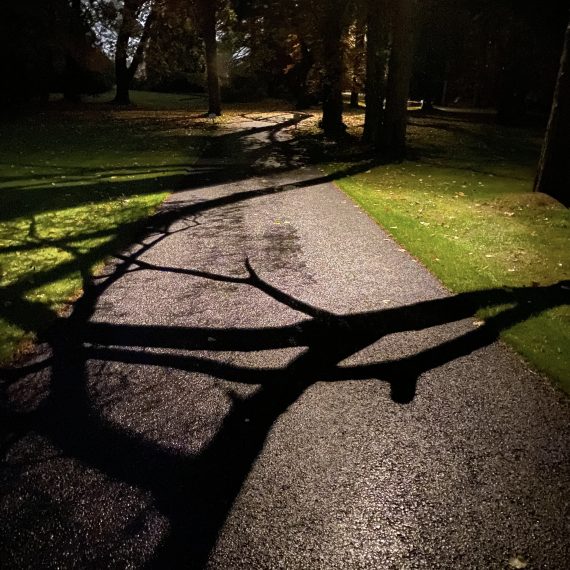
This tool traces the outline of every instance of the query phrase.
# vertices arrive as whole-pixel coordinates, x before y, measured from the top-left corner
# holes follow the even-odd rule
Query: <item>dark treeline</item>
[[[0,72],[4,86],[0,98],[5,103],[47,98],[49,92],[62,92],[69,101],[78,101],[82,94],[103,92],[115,84],[117,104],[129,104],[132,86],[155,90],[183,92],[201,91],[208,93],[208,114],[220,115],[223,102],[248,101],[269,97],[289,98],[300,109],[321,104],[324,135],[336,137],[343,135],[343,92],[350,92],[350,105],[355,108],[363,98],[366,104],[364,139],[386,155],[401,160],[405,151],[407,99],[422,100],[425,110],[435,105],[496,108],[498,121],[504,124],[524,123],[529,115],[546,119],[551,109],[569,9],[568,0],[550,0],[546,3],[525,0],[286,0],[25,0],[3,3],[0,9]],[[566,113],[554,123],[565,134]]]

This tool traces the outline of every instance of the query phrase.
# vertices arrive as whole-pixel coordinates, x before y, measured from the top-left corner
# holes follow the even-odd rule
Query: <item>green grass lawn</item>
[[[111,253],[126,244],[132,236],[137,222],[152,212],[170,192],[184,187],[188,172],[204,143],[203,133],[192,119],[198,100],[176,95],[159,95],[134,92],[133,99],[137,106],[122,109],[99,102],[72,108],[58,102],[2,121],[0,143],[0,190],[2,203],[0,221],[0,362],[6,362],[55,316],[81,288],[81,270],[92,270]]]
[[[490,288],[550,284],[570,278],[570,211],[547,196],[531,192],[540,145],[540,133],[522,129],[509,129],[445,118],[412,119],[409,136],[413,151],[420,159],[393,165],[381,165],[361,174],[340,180],[338,185],[361,206],[400,243],[421,261],[452,291],[459,292]],[[566,305],[545,312],[504,332],[503,338],[536,367],[549,375],[570,392],[570,307]],[[479,317],[483,320],[490,315],[490,311],[482,311]]]

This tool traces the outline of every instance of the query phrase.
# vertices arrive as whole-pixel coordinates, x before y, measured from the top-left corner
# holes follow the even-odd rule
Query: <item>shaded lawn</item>
[[[121,109],[102,105],[86,105],[73,109],[55,104],[48,110],[40,110],[3,121],[0,142],[0,191],[2,199],[0,214],[0,300],[4,316],[18,309],[18,299],[25,299],[36,307],[32,314],[18,316],[29,325],[22,328],[0,317],[0,361],[6,362],[20,345],[65,306],[81,287],[81,271],[91,271],[112,252],[126,245],[136,230],[136,223],[151,213],[171,191],[183,188],[188,179],[188,172],[204,143],[203,125],[192,119],[191,106],[179,96],[148,96],[144,93],[134,95],[144,103],[136,108]],[[167,109],[159,112],[152,109],[155,99],[163,100]],[[37,277],[49,271],[54,277],[47,282],[35,283]]]
[[[570,278],[570,212],[548,196],[531,192],[541,139],[539,132],[436,117],[412,119],[410,129],[412,152],[419,159],[396,165],[380,165],[364,173],[341,180],[338,185],[439,278],[453,292],[462,292],[500,286],[546,285]],[[546,312],[506,331],[502,337],[535,366],[557,380],[566,390],[570,392],[570,306],[566,305]],[[490,316],[491,311],[483,309],[478,316],[481,321]],[[353,129],[359,118],[353,115]]]
[[[207,173],[198,173],[192,166],[209,137],[252,118],[274,118],[279,115],[290,119],[291,106],[283,101],[272,100],[226,106],[223,116],[213,121],[202,115],[207,108],[204,96],[131,91],[132,106],[123,108],[110,105],[113,93],[88,99],[81,106],[71,106],[55,96],[47,108],[28,109],[14,118],[2,121],[0,144],[0,191],[2,199],[0,214],[0,362],[7,362],[22,349],[80,293],[83,275],[92,273],[108,256],[129,244],[135,236],[141,221],[156,209],[169,193],[195,185],[197,178],[208,177]]]

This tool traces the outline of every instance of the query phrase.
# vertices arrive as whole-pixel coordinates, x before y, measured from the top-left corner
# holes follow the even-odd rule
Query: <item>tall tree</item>
[[[387,56],[388,34],[386,0],[367,0],[366,13],[366,66],[365,89],[365,118],[363,136],[364,141],[371,144],[377,144],[383,117],[383,109],[385,94],[385,73]]]
[[[351,85],[350,108],[359,108],[359,96],[362,89],[365,60],[365,19],[360,13],[351,29],[350,62],[350,81]]]
[[[570,139],[570,21],[566,30],[559,70],[552,106],[542,150],[535,183],[534,190],[549,194],[567,206],[570,206],[570,165],[568,147]]]
[[[116,92],[114,102],[120,104],[130,104],[129,92],[131,84],[137,70],[142,62],[147,42],[150,36],[151,28],[155,18],[155,1],[151,2],[150,6],[143,0],[124,0],[120,15],[120,20],[115,49]],[[129,49],[132,39],[136,38],[141,28],[140,19],[145,8],[150,10],[142,26],[142,31],[136,48],[129,64]]]
[[[216,34],[217,20],[217,16],[219,5],[218,0],[195,0],[195,6],[205,50],[206,69],[207,77],[208,105],[208,114],[212,114],[218,116],[222,115],[218,65],[218,51]]]
[[[88,31],[82,16],[82,9],[80,0],[72,0],[70,5],[69,16],[67,19],[67,32],[65,35],[65,42],[66,46],[65,55],[65,70],[63,76],[62,86],[65,99],[72,102],[79,102],[81,98],[81,86],[82,64],[81,60],[86,47],[86,34]]]
[[[382,150],[396,160],[401,160],[405,154],[405,150],[407,119],[407,107],[414,52],[414,0],[389,0],[391,23],[391,33],[392,43],[390,55],[386,92],[386,106],[380,133],[379,143]]]
[[[314,64],[314,57],[312,52],[305,41],[301,38],[297,43],[299,56],[298,60],[292,68],[292,72],[288,75],[293,77],[291,89],[296,99],[296,108],[300,110],[309,107],[311,100],[308,90],[308,79],[310,71]]]
[[[319,23],[319,29],[322,40],[322,61],[324,72],[322,84],[323,104],[322,127],[326,136],[336,137],[345,133],[345,126],[343,120],[342,82],[343,78],[343,39],[346,29],[350,12],[350,2],[343,0],[330,0],[324,3],[321,19]]]

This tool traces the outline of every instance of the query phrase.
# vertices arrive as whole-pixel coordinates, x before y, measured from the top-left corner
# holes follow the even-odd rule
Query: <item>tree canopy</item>
[[[358,106],[360,91],[365,97],[366,109],[364,141],[397,160],[404,157],[408,98],[423,100],[425,109],[434,104],[495,108],[502,123],[516,123],[533,113],[547,114],[554,90],[568,9],[566,0],[554,0],[549,11],[535,3],[509,0],[290,0],[51,0],[25,0],[0,6],[0,69],[5,87],[1,97],[5,102],[45,98],[50,91],[62,91],[68,100],[78,100],[83,93],[101,92],[116,83],[116,103],[129,104],[129,91],[135,83],[154,90],[205,91],[208,95],[207,114],[220,115],[224,101],[253,100],[267,96],[289,98],[299,108],[322,105],[322,126],[325,136],[340,137],[344,134],[343,113],[346,92],[350,92],[350,105]]]

